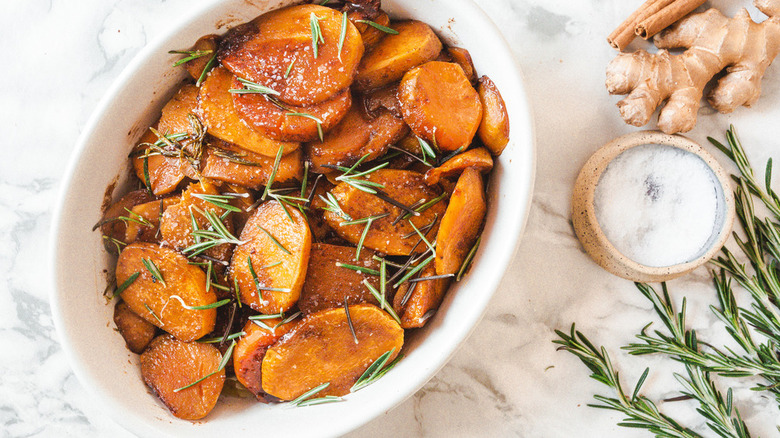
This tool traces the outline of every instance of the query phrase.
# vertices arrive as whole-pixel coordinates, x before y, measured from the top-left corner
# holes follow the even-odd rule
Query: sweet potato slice
[[[281,325],[282,319],[278,318],[271,318],[257,323],[250,320],[243,327],[244,334],[237,342],[233,354],[233,366],[237,380],[257,397],[262,400],[265,394],[262,387],[261,372],[262,361],[267,350],[284,335],[297,325],[299,318]]]
[[[235,232],[235,235],[240,235],[246,222],[252,214],[253,205],[255,202],[255,197],[252,192],[243,186],[231,184],[228,184],[224,187],[223,194],[228,195],[235,195],[235,197],[229,201],[229,204],[242,210],[241,212],[236,212],[232,213],[232,220]]]
[[[155,244],[138,242],[129,245],[122,251],[117,262],[116,271],[117,284],[121,285],[137,272],[137,277],[121,294],[123,300],[127,303],[131,310],[152,324],[165,330],[185,342],[198,339],[212,331],[216,318],[216,309],[186,309],[179,300],[180,299],[189,307],[207,306],[216,303],[216,296],[210,287],[207,291],[205,273],[197,266],[189,264],[185,257],[170,249]],[[159,271],[163,281],[158,280],[146,266],[146,263]],[[175,295],[180,298],[171,298]]]
[[[467,168],[459,178],[440,226],[437,238],[435,265],[437,275],[456,274],[467,256],[479,233],[486,213],[486,203],[481,173],[475,168]]]
[[[231,263],[231,281],[237,280],[242,302],[262,313],[271,314],[289,310],[298,300],[305,277],[311,245],[311,233],[304,217],[297,209],[290,207],[286,209],[277,201],[268,201],[259,206],[247,222],[239,238],[244,243],[236,247]],[[287,216],[288,212],[292,220]]]
[[[185,177],[185,173],[191,172],[189,163],[177,157],[168,157],[157,154],[153,154],[147,145],[155,143],[158,139],[154,133],[148,130],[143,135],[136,146],[133,151],[132,165],[136,175],[146,187],[150,187],[153,193],[158,196],[168,194],[174,191]]]
[[[465,48],[451,47],[447,47],[447,51],[453,62],[457,63],[462,69],[469,82],[474,83],[477,81],[477,76],[470,53]]]
[[[349,305],[349,314],[358,342],[356,343],[348,324],[345,308],[328,309],[307,316],[288,334],[267,351],[262,364],[262,386],[266,392],[283,400],[292,400],[318,385],[329,382],[329,386],[317,394],[318,397],[329,395],[341,396],[348,393],[358,378],[375,360],[388,351],[392,351],[389,361],[397,356],[403,344],[404,330],[385,312],[370,304]]]
[[[202,181],[190,184],[183,193],[179,202],[167,208],[163,213],[160,228],[163,240],[169,246],[181,251],[196,243],[196,239],[192,236],[193,228],[193,217],[199,230],[209,229],[210,225],[209,219],[203,214],[210,211],[219,218],[227,211],[198,196],[220,195],[220,193],[214,185],[202,179]],[[232,248],[230,244],[226,243],[212,247],[202,253],[217,259],[225,261],[229,260]],[[232,217],[228,216],[222,220],[227,230],[232,232]]]
[[[112,239],[125,243],[125,236],[128,222],[118,218],[121,217],[128,217],[128,210],[130,210],[136,205],[152,201],[153,197],[148,190],[135,190],[128,193],[112,204],[106,209],[100,222],[101,233],[108,238],[103,241],[107,250],[114,252],[116,248],[111,242]]]
[[[384,155],[389,145],[408,132],[404,122],[387,111],[381,111],[377,117],[373,118],[367,115],[359,105],[354,105],[336,127],[325,135],[324,141],[316,140],[305,145],[306,152],[314,172],[322,173],[332,171],[323,165],[333,165],[350,166],[367,154],[365,161],[370,161]]]
[[[287,154],[299,148],[299,143],[293,142],[282,142],[272,139],[248,126],[234,107],[233,94],[229,92],[233,82],[233,76],[228,70],[222,67],[216,67],[210,73],[200,88],[198,99],[199,114],[209,133],[215,137],[234,144],[245,150],[272,158],[276,156],[280,147],[283,147],[283,154]]]
[[[141,354],[155,336],[156,327],[148,322],[131,310],[129,306],[123,301],[118,301],[115,307],[113,318],[115,324],[119,332],[125,341],[128,349],[134,353]]]
[[[374,251],[368,250],[363,250],[358,261],[355,261],[356,248],[318,243],[312,244],[306,278],[298,304],[300,310],[305,314],[310,314],[325,309],[343,306],[345,299],[349,305],[364,303],[379,304],[367,288],[361,282],[366,280],[379,291],[379,276],[355,270],[343,265],[349,265],[367,268],[378,272],[381,264],[373,259]]]
[[[462,69],[457,64],[437,61],[431,61],[407,72],[401,82],[398,94],[404,119],[415,134],[437,145],[442,150],[453,151],[470,144],[482,120],[482,106],[478,94],[470,84]]]
[[[124,237],[124,241],[129,244],[137,241],[152,242],[159,242],[161,236],[159,232],[159,228],[163,211],[168,207],[180,201],[180,196],[172,196],[161,199],[137,205],[124,215],[128,218]]]
[[[425,174],[424,179],[427,184],[432,185],[439,183],[441,177],[452,177],[461,174],[466,168],[473,167],[483,173],[489,173],[493,166],[493,161],[489,152],[484,148],[474,148],[453,157],[438,167],[429,169]]]
[[[379,88],[401,79],[408,70],[436,58],[442,48],[442,44],[431,28],[426,24],[419,21],[403,21],[389,26],[399,33],[395,35],[387,35],[368,53],[361,60],[355,80],[355,85],[358,90],[365,91]]]
[[[498,89],[489,77],[482,76],[479,81],[478,92],[483,108],[483,117],[477,132],[481,140],[493,155],[500,155],[503,150],[506,146],[509,140],[509,121],[505,103]]]
[[[196,420],[205,417],[215,406],[223,387],[225,379],[225,370],[218,370],[223,356],[212,344],[180,341],[169,335],[163,335],[154,339],[147,349],[141,356],[141,374],[145,382],[174,416],[187,420]],[[177,391],[176,390],[187,386],[205,377],[206,378],[193,386]]]
[[[342,181],[331,192],[340,205],[343,211],[354,220],[371,216],[388,215],[372,221],[363,241],[364,247],[391,255],[409,255],[415,246],[419,252],[428,249],[424,243],[418,244],[420,240],[410,222],[419,229],[432,225],[426,232],[429,242],[436,233],[440,220],[444,213],[447,203],[443,198],[415,216],[394,223],[397,217],[404,214],[403,210],[372,194],[360,190]],[[407,206],[432,201],[440,195],[435,188],[429,187],[423,182],[422,175],[412,171],[388,169],[381,169],[368,174],[365,179],[384,185],[381,190],[391,198]],[[346,219],[331,211],[325,211],[325,218],[338,235],[353,244],[358,244],[367,224],[341,225]]]
[[[222,64],[237,76],[271,88],[279,93],[278,99],[285,103],[298,106],[311,105],[325,101],[351,84],[364,50],[362,39],[359,32],[351,22],[347,21],[344,40],[340,53],[338,47],[342,29],[342,14],[336,10],[317,5],[308,4],[288,7],[267,13],[244,25],[236,27],[226,35],[220,47],[219,58]],[[312,39],[312,17],[315,17],[322,36],[316,44],[317,52],[315,57]]]
[[[238,185],[243,187],[256,189],[267,184],[274,167],[275,158],[266,156],[241,149],[235,145],[219,140],[210,143],[205,149],[202,175],[204,177]],[[280,164],[274,179],[274,183],[283,183],[301,179],[303,172],[303,161],[301,148],[281,157]]]
[[[209,62],[214,55],[217,49],[218,39],[217,35],[205,35],[197,40],[191,50],[196,51],[209,52],[202,56],[194,59],[183,64],[184,67],[193,79],[198,80]]]
[[[393,303],[393,307],[400,318],[402,328],[406,329],[423,327],[438,308],[447,290],[449,279],[444,278],[411,282],[408,287],[399,289],[394,298]],[[422,271],[421,278],[430,277],[437,275],[433,263],[426,266]]]
[[[318,139],[320,130],[326,132],[332,128],[344,117],[351,105],[352,99],[348,88],[335,95],[330,99],[314,105],[306,106],[299,106],[283,105],[284,109],[261,94],[233,94],[233,102],[236,110],[242,118],[249,126],[271,138],[281,141],[295,141],[300,142]],[[234,77],[232,87],[239,90],[244,86]]]

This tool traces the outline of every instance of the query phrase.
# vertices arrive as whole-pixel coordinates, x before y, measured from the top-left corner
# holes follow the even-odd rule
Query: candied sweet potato
[[[432,61],[408,71],[404,76],[399,87],[398,95],[404,120],[416,135],[436,144],[443,151],[453,151],[470,144],[482,120],[482,106],[478,93],[471,85],[459,65],[445,62]]]
[[[467,255],[479,234],[486,211],[486,203],[481,173],[475,168],[471,167],[465,170],[459,178],[440,226],[437,238],[435,265],[437,275],[456,274],[463,263]]]
[[[112,204],[106,209],[100,222],[101,233],[109,238],[128,243],[124,241],[127,227],[127,222],[117,218],[128,215],[128,211],[137,205],[152,201],[154,199],[148,190],[136,190],[127,193],[118,200]],[[115,247],[105,239],[105,246],[109,251],[113,251]]]
[[[367,154],[365,161],[370,161],[384,155],[390,144],[397,140],[407,132],[407,128],[402,119],[395,117],[387,111],[381,111],[377,117],[373,118],[367,115],[359,105],[354,105],[336,127],[325,135],[324,141],[316,140],[305,145],[306,152],[314,172],[322,173],[331,170],[322,166],[327,164],[332,165],[350,166]]]
[[[137,205],[132,208],[124,216],[128,218],[124,238],[125,243],[132,243],[137,241],[154,242],[160,242],[160,236],[159,229],[162,212],[168,207],[180,201],[180,196],[171,196],[165,198]]]
[[[275,157],[269,157],[242,149],[228,142],[217,140],[210,143],[205,149],[202,175],[204,177],[238,185],[243,187],[256,189],[267,184],[269,178],[273,171],[275,161]],[[282,157],[274,179],[274,183],[283,183],[301,179],[303,172],[303,161],[301,148],[296,150]]]
[[[191,60],[183,64],[184,67],[193,79],[198,80],[209,62],[216,52],[218,43],[218,37],[215,35],[205,35],[197,40],[191,50],[197,51],[210,52],[202,56]]]
[[[372,221],[363,241],[364,247],[392,255],[409,255],[416,245],[418,252],[427,249],[425,244],[417,244],[420,239],[410,222],[419,229],[433,224],[426,234],[429,241],[435,236],[442,216],[446,207],[446,201],[442,199],[423,211],[407,220],[400,220],[394,224],[397,217],[404,214],[403,210],[374,195],[358,189],[342,181],[331,192],[340,205],[343,211],[353,219],[357,219],[386,214],[388,215]],[[409,207],[415,203],[432,201],[440,195],[435,188],[427,186],[423,181],[422,175],[412,171],[389,169],[380,169],[369,174],[364,179],[384,185],[381,190],[391,198]],[[357,244],[366,227],[365,223],[349,225],[340,225],[346,220],[336,213],[327,210],[324,217],[337,234],[352,244]]]
[[[360,91],[365,91],[379,88],[401,79],[408,70],[436,58],[442,48],[440,40],[429,26],[422,22],[413,20],[396,23],[389,26],[398,32],[398,34],[385,36],[375,47],[362,58],[355,80],[355,85]]]
[[[122,251],[117,262],[116,271],[117,284],[122,284],[135,274],[140,273],[137,277],[121,294],[122,298],[134,312],[152,324],[165,330],[185,342],[198,339],[212,331],[216,318],[216,309],[189,309],[184,307],[179,299],[191,307],[207,306],[216,303],[216,296],[211,288],[206,289],[206,275],[199,267],[190,264],[186,258],[173,250],[150,243],[137,242],[129,245]],[[145,259],[152,269],[158,269],[163,281],[158,280],[146,266]]]
[[[319,243],[312,244],[306,278],[298,304],[299,309],[305,314],[310,314],[324,309],[343,306],[345,299],[349,305],[364,303],[379,304],[362,282],[366,279],[374,288],[379,289],[379,276],[337,265],[337,263],[362,267],[378,271],[381,264],[373,259],[374,251],[368,250],[362,250],[359,260],[355,261],[356,248]]]
[[[396,294],[393,301],[393,306],[401,321],[401,325],[403,329],[418,328],[424,326],[439,306],[447,290],[449,280],[445,278],[426,280],[413,282],[406,288],[400,288]],[[422,271],[421,278],[426,277],[431,277],[437,275],[434,266],[431,262]]]
[[[143,135],[134,149],[132,161],[133,168],[137,177],[145,185],[150,188],[154,194],[158,196],[168,194],[174,191],[178,186],[180,182],[184,180],[185,174],[191,172],[191,167],[188,162],[177,157],[168,157],[158,154],[146,154],[153,152],[148,148],[148,144],[153,144],[159,139],[151,130],[147,130]],[[148,181],[146,176],[148,171]]]
[[[477,79],[476,71],[469,51],[463,48],[455,47],[449,47],[446,49],[452,61],[458,64],[462,68],[465,75],[471,83],[475,83]]]
[[[261,400],[265,393],[262,388],[261,371],[262,362],[267,350],[298,323],[298,319],[276,326],[283,321],[279,318],[261,320],[264,327],[250,320],[243,327],[244,334],[237,342],[233,354],[233,367],[237,380]],[[269,331],[266,327],[272,328]]]
[[[242,302],[262,313],[271,314],[288,310],[295,305],[298,300],[305,277],[311,245],[311,234],[304,216],[295,208],[287,207],[286,214],[284,205],[274,200],[261,204],[246,223],[240,237],[243,244],[237,246],[233,255],[230,271],[232,276],[231,281],[237,280]],[[287,217],[288,212],[292,220]]]
[[[491,156],[487,149],[481,147],[472,149],[457,155],[448,160],[439,167],[429,169],[425,174],[424,178],[426,183],[430,185],[437,184],[442,177],[452,177],[461,174],[466,168],[473,167],[483,173],[490,172],[493,166],[493,161]]]
[[[183,342],[169,335],[163,335],[154,339],[147,349],[141,356],[141,374],[145,382],[175,417],[187,420],[197,420],[206,416],[215,406],[223,387],[225,379],[225,370],[218,370],[223,356],[212,344],[193,342]],[[207,376],[204,380],[186,389],[178,390]]]
[[[236,111],[249,126],[271,138],[281,141],[295,141],[300,142],[318,139],[320,130],[327,132],[341,120],[349,109],[352,103],[351,93],[348,88],[336,94],[332,98],[314,105],[306,106],[298,106],[284,105],[284,109],[261,94],[250,93],[244,94],[237,93],[233,94],[233,101]],[[234,77],[232,88],[237,89],[242,88],[242,84]]]
[[[375,360],[388,351],[393,351],[389,361],[397,356],[403,344],[404,330],[385,312],[370,304],[349,305],[349,314],[358,342],[356,343],[348,324],[346,312],[343,307],[324,310],[307,316],[290,332],[268,350],[262,364],[262,386],[267,393],[284,400],[292,400],[318,385],[328,382],[329,386],[317,394],[318,397],[329,395],[341,396],[347,394],[358,378]]]
[[[506,146],[509,140],[509,121],[505,103],[498,89],[489,77],[483,75],[479,81],[478,92],[483,108],[483,117],[477,132],[481,140],[493,155],[500,155],[503,150]]]
[[[299,143],[293,142],[283,142],[272,139],[248,126],[234,107],[233,94],[228,91],[232,88],[233,75],[223,67],[216,67],[210,73],[200,88],[198,99],[199,114],[203,123],[211,135],[227,142],[233,143],[243,149],[272,158],[276,156],[280,147],[283,147],[283,154],[287,154],[299,148]]]
[[[209,229],[210,223],[204,213],[208,211],[214,213],[218,218],[227,211],[198,196],[220,195],[220,193],[214,185],[206,181],[191,183],[183,193],[179,202],[167,208],[163,213],[160,228],[163,240],[168,245],[180,251],[196,243],[196,239],[192,236],[193,228],[193,217],[199,230]],[[225,243],[206,250],[202,253],[220,260],[227,261],[230,257],[232,246]],[[232,224],[231,217],[229,216],[222,220],[228,232],[232,230]]]
[[[399,102],[397,97],[398,83],[394,83],[373,91],[363,96],[363,106],[367,114],[372,117],[378,116],[382,108],[387,110],[397,118],[402,118],[402,115]]]
[[[364,50],[362,39],[359,32],[348,20],[341,52],[338,48],[342,29],[342,15],[339,11],[318,5],[308,4],[284,8],[264,14],[250,22],[232,29],[225,37],[220,46],[219,61],[235,75],[271,88],[279,93],[278,99],[285,103],[298,106],[311,105],[325,101],[351,84]],[[322,37],[315,45],[312,40],[312,25],[314,15]],[[290,68],[289,74],[282,74]],[[313,51],[317,46],[316,57]]]
[[[128,349],[134,353],[141,354],[155,336],[156,331],[156,327],[148,322],[131,310],[129,306],[123,301],[118,301],[114,310],[113,320],[119,332],[125,341]]]

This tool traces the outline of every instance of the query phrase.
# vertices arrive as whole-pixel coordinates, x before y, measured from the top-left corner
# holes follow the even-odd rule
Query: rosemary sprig
[[[393,29],[379,24],[373,21],[369,20],[356,20],[356,22],[363,23],[373,27],[381,31],[392,35],[396,35],[400,33],[399,32]]]
[[[188,62],[198,58],[212,54],[214,50],[172,50],[167,53],[172,54],[177,54],[186,55],[186,56],[176,61],[173,65],[173,67],[177,67]]]
[[[174,392],[178,392],[189,388],[196,385],[201,382],[214,375],[220,372],[224,369],[232,355],[233,351],[235,347],[236,343],[234,338],[231,343],[221,361],[217,370],[208,374],[193,382],[185,386],[175,389],[174,388]]]
[[[376,276],[380,276],[380,271],[366,267],[348,264],[340,262],[335,262],[335,266],[348,269],[362,273]]]
[[[402,357],[402,355],[397,356],[395,360],[389,364],[386,364],[394,352],[394,348],[380,355],[369,367],[368,367],[351,388],[349,392],[355,392],[370,385],[383,376],[399,362]]]
[[[228,203],[229,201],[238,197],[240,197],[232,194],[221,194],[217,195],[209,194],[202,194],[198,193],[191,196],[205,201],[221,209],[233,212],[242,212],[243,210]]]
[[[338,201],[330,192],[326,192],[326,196],[319,195],[319,198],[324,202],[326,206],[321,208],[332,212],[338,215],[342,218],[350,222],[353,219],[347,213],[343,211]]]
[[[319,23],[319,18],[312,12],[310,15],[310,25],[312,36],[312,43],[313,55],[315,59],[318,57],[318,47],[320,43],[324,44],[324,40]]]
[[[330,384],[330,382],[326,382],[304,393],[300,396],[293,400],[289,402],[291,406],[301,406],[301,403],[320,392],[327,388]]]
[[[214,247],[224,244],[231,244],[240,245],[244,243],[234,236],[226,227],[220,218],[211,210],[202,211],[198,210],[208,221],[210,226],[207,230],[195,229],[190,233],[197,242],[182,250],[189,257],[197,256],[206,251]]]
[[[394,288],[398,288],[402,284],[412,277],[415,274],[421,270],[431,262],[435,259],[435,254],[431,255],[422,262],[410,270],[399,280],[394,284]]]
[[[140,271],[136,271],[130,276],[120,285],[116,289],[113,294],[112,298],[119,296],[125,290],[134,283],[140,275]]]
[[[141,258],[142,262],[144,266],[147,270],[152,276],[155,282],[159,281],[163,286],[167,286],[165,282],[162,274],[159,269],[151,259]]]
[[[276,237],[267,230],[261,226],[257,227],[262,231],[271,239],[274,244],[284,252],[287,254],[292,254],[290,250],[289,250],[285,247],[283,245]]]
[[[350,329],[354,342],[356,345],[360,342],[359,341],[354,328],[349,310],[349,306],[347,296],[345,296],[343,301],[343,305],[345,310],[345,313],[349,329]]]
[[[417,136],[417,140],[423,155],[422,159],[424,163],[430,165],[426,158],[430,157],[435,163],[437,156],[435,152],[428,142],[421,138],[422,137]]]
[[[273,167],[262,195],[260,200],[265,200],[267,197],[271,189],[280,165],[281,160],[283,153],[283,146],[280,146],[277,151]]]
[[[338,224],[341,226],[347,226],[352,225],[363,224],[368,222],[372,222],[379,219],[386,217],[390,215],[390,213],[382,213],[384,214],[374,215],[358,219],[341,222]]]
[[[255,94],[272,95],[277,96],[281,94],[277,91],[264,85],[256,83],[252,81],[241,78],[237,78],[239,82],[241,82],[244,88],[238,89],[229,89],[228,92],[235,94]]]
[[[349,169],[341,175],[335,178],[337,181],[344,182],[357,189],[372,194],[376,194],[378,189],[384,188],[384,185],[380,183],[363,179],[360,178],[370,174],[382,168],[386,167],[389,163],[385,162],[365,171],[356,173],[352,173],[356,165]]]
[[[345,40],[348,23],[348,18],[347,13],[345,10],[342,14],[342,20],[339,39],[338,44],[338,59],[343,62],[341,58],[342,48],[343,50],[343,45]]]

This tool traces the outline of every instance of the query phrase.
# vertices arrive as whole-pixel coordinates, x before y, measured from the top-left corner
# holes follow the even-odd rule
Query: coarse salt
[[[675,147],[651,144],[634,147],[622,153],[611,162],[600,178],[595,190],[594,209],[600,227],[608,240],[624,255],[634,261],[647,266],[658,267],[670,266],[694,260],[708,249],[715,235],[716,226],[722,221],[723,194],[715,174],[704,161],[693,153]]]

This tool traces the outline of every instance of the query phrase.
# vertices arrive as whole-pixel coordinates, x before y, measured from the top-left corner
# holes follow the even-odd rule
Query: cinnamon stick
[[[636,35],[635,30],[637,24],[673,3],[676,0],[648,0],[643,4],[623,22],[608,36],[607,40],[610,45],[617,50],[622,51],[633,40]]]
[[[707,0],[676,0],[656,13],[638,22],[635,27],[635,34],[644,39],[648,39],[664,29],[668,27],[703,4]]]

